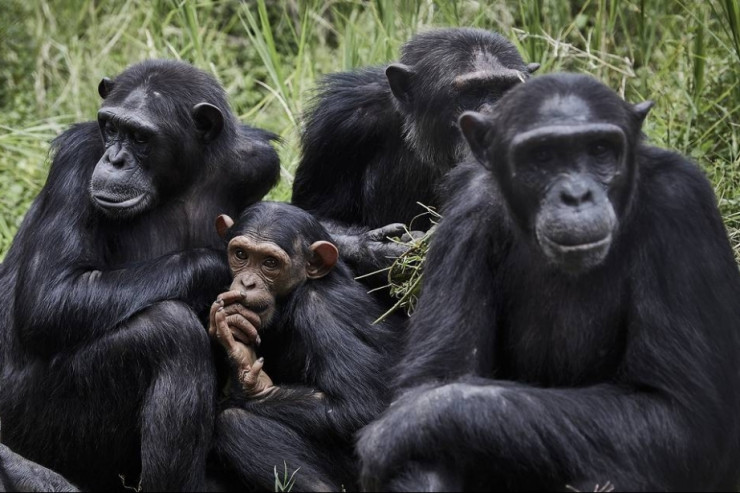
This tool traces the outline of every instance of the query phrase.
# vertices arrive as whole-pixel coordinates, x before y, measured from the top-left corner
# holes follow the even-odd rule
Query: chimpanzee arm
[[[407,340],[414,343],[407,349],[415,355],[399,366],[395,383],[397,387],[410,387],[435,379],[443,380],[471,373],[481,373],[483,368],[493,368],[492,355],[486,349],[494,336],[491,325],[498,307],[494,299],[482,305],[479,298],[470,293],[490,293],[498,260],[509,247],[506,239],[511,235],[509,219],[501,214],[500,197],[496,195],[497,186],[481,166],[476,163],[456,167],[446,179],[446,193],[451,196],[442,213],[445,218],[437,227],[425,264],[430,267],[426,269],[422,299],[412,317]]]
[[[486,477],[516,478],[539,477],[558,487],[570,484],[581,489],[610,481],[619,490],[703,488],[694,481],[703,475],[707,483],[734,489],[733,477],[712,477],[712,471],[727,471],[733,445],[740,400],[736,391],[740,383],[737,367],[738,342],[737,323],[740,317],[738,272],[708,185],[684,194],[682,188],[699,186],[678,181],[665,184],[670,191],[654,204],[646,200],[641,209],[645,219],[631,231],[639,237],[629,268],[633,294],[628,313],[627,342],[622,364],[614,382],[579,388],[541,388],[513,382],[458,376],[443,384],[427,362],[432,359],[442,361],[444,348],[416,347],[410,361],[416,372],[405,382],[416,382],[379,419],[364,430],[359,445],[366,488],[385,488],[411,463],[441,464],[452,458],[461,470],[471,471],[482,463],[494,468]],[[428,326],[431,340],[440,342],[440,331],[452,331],[452,325]],[[465,358],[450,356],[447,366],[464,365]],[[430,378],[421,384],[423,367]],[[425,349],[437,352],[434,358],[424,354]]]
[[[330,233],[340,252],[341,256],[357,274],[368,274],[389,267],[399,257],[408,250],[408,246],[400,241],[394,241],[389,238],[396,238],[401,239],[407,230],[403,224],[396,223],[375,229],[359,226],[354,226],[331,220],[321,220],[322,224]]]
[[[77,125],[63,135],[46,184],[29,215],[29,223],[22,226],[27,232],[18,248],[24,248],[24,254],[19,258],[17,288],[15,298],[15,327],[23,344],[32,351],[48,355],[98,336],[155,302],[170,299],[180,299],[206,308],[210,300],[198,300],[198,294],[229,284],[229,271],[222,254],[209,248],[179,252],[113,269],[107,269],[95,234],[96,222],[86,190],[89,174],[102,152],[96,136],[97,124]]]

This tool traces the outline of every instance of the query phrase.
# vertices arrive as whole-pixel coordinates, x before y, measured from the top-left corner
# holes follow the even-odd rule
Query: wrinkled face
[[[126,87],[104,78],[99,87],[99,94],[106,100],[98,113],[98,121],[105,150],[92,173],[89,191],[92,202],[105,217],[118,220],[131,218],[151,209],[169,197],[183,192],[194,179],[203,156],[203,146],[217,138],[223,127],[223,114],[217,107],[205,102],[198,103],[190,109],[190,116],[184,121],[173,122],[165,120],[161,107],[171,108],[181,104],[176,95],[165,96],[153,87]]]
[[[506,96],[493,119],[479,113],[466,112],[460,119],[460,127],[478,161],[494,173],[513,219],[553,266],[572,274],[578,274],[598,266],[606,259],[619,226],[619,220],[631,200],[634,184],[634,165],[629,135],[634,139],[652,103],[646,102],[630,107],[606,86],[586,76],[556,74],[537,78],[512,91],[512,97]]]
[[[511,176],[512,198],[532,212],[524,219],[533,230],[537,244],[548,259],[563,269],[575,273],[592,268],[602,262],[608,253],[618,224],[616,212],[610,197],[611,191],[622,185],[625,172],[626,138],[619,126],[603,123],[569,124],[543,126],[517,135],[511,145],[509,157]]]
[[[468,55],[471,61],[463,63],[458,59],[434,60],[431,68],[428,61],[418,66],[409,66],[402,64],[392,64],[387,68],[386,73],[392,93],[399,103],[405,115],[405,137],[421,159],[435,164],[448,159],[456,161],[462,158],[466,149],[457,122],[460,115],[467,110],[491,113],[494,105],[507,91],[525,80],[539,68],[539,64],[530,64],[525,67],[519,59],[516,66],[506,66],[496,54],[486,49],[471,46]],[[444,78],[439,74],[447,72]]]
[[[263,327],[267,326],[274,316],[276,308],[276,300],[289,294],[307,279],[305,264],[299,259],[293,260],[286,252],[275,243],[247,235],[234,237],[228,244],[228,259],[234,278],[231,286],[232,290],[242,291],[245,295],[244,305],[260,317],[260,327],[255,327],[258,331]]]
[[[176,178],[176,168],[173,160],[175,149],[172,145],[172,139],[167,137],[146,108],[147,97],[142,90],[138,89],[131,92],[121,104],[114,106],[104,106],[98,113],[98,120],[105,151],[95,168],[91,179],[90,190],[92,201],[101,212],[108,217],[124,219],[135,216],[153,207],[158,201],[165,175]]]

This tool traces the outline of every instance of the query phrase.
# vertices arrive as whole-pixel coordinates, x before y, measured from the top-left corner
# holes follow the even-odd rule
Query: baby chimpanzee
[[[211,309],[209,333],[225,348],[236,373],[235,383],[218,419],[215,443],[216,457],[236,481],[247,487],[274,488],[276,471],[301,469],[294,477],[297,491],[357,488],[357,469],[353,456],[354,433],[379,415],[388,402],[388,371],[398,339],[391,322],[372,324],[382,310],[338,257],[338,252],[325,228],[307,212],[287,204],[259,203],[249,208],[235,224],[227,215],[217,218],[218,233],[228,241],[228,259],[234,279],[229,292],[221,294]]]

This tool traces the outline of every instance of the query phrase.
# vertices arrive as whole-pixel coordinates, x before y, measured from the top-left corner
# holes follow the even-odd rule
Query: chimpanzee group
[[[653,103],[630,104],[586,74],[532,75],[539,65],[525,63],[512,44],[497,34],[477,29],[439,29],[415,36],[403,46],[400,62],[325,77],[308,114],[291,204],[259,202],[279,179],[275,135],[237,122],[218,81],[183,61],[144,61],[100,83],[97,121],[75,125],[55,140],[48,180],[27,214],[0,271],[0,490],[48,491],[107,490],[271,490],[282,476],[298,491],[365,490],[407,491],[592,489],[608,484],[620,490],[734,490],[740,476],[740,277],[710,184],[696,165],[680,155],[647,145],[641,127]],[[423,291],[414,315],[373,322],[385,309],[354,276],[386,266],[408,246],[393,236],[432,225],[418,203],[439,208],[442,215],[426,259]]]

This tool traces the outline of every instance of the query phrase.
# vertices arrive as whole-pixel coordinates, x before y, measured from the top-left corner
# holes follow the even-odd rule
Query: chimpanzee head
[[[469,112],[462,115],[459,124],[476,158],[495,175],[514,220],[553,264],[571,273],[578,273],[600,264],[607,256],[615,234],[631,200],[635,185],[635,149],[640,140],[642,123],[652,105],[648,102],[632,105],[625,102],[611,90],[591,77],[571,74],[555,74],[535,78],[514,89],[501,100],[492,116]]]
[[[231,141],[236,132],[236,120],[230,111],[224,91],[215,78],[185,63],[166,60],[152,60],[133,65],[113,80],[104,77],[97,90],[104,101],[98,113],[98,120],[105,149],[104,154],[95,167],[91,178],[90,192],[93,203],[107,217],[117,219],[131,218],[147,210],[187,189],[202,167],[206,167],[219,147],[219,140]]]
[[[281,203],[262,202],[249,207],[235,223],[229,216],[222,215],[217,218],[216,225],[219,235],[228,241],[227,255],[233,276],[231,290],[243,291],[245,307],[259,316],[260,320],[258,330],[265,330],[274,318],[279,302],[286,299],[300,286],[309,281],[319,279],[329,274],[338,261],[338,251],[335,245],[329,241],[330,236],[323,226],[310,214],[294,206]]]
[[[503,37],[495,33],[478,29],[439,29],[415,36],[401,48],[401,63],[391,64],[385,71],[398,108],[404,116],[404,130],[407,141],[421,159],[430,163],[448,162],[452,163],[460,159],[465,148],[457,123],[458,117],[466,110],[490,112],[492,106],[507,90],[526,79],[539,68],[539,64],[525,64],[515,47]]]

